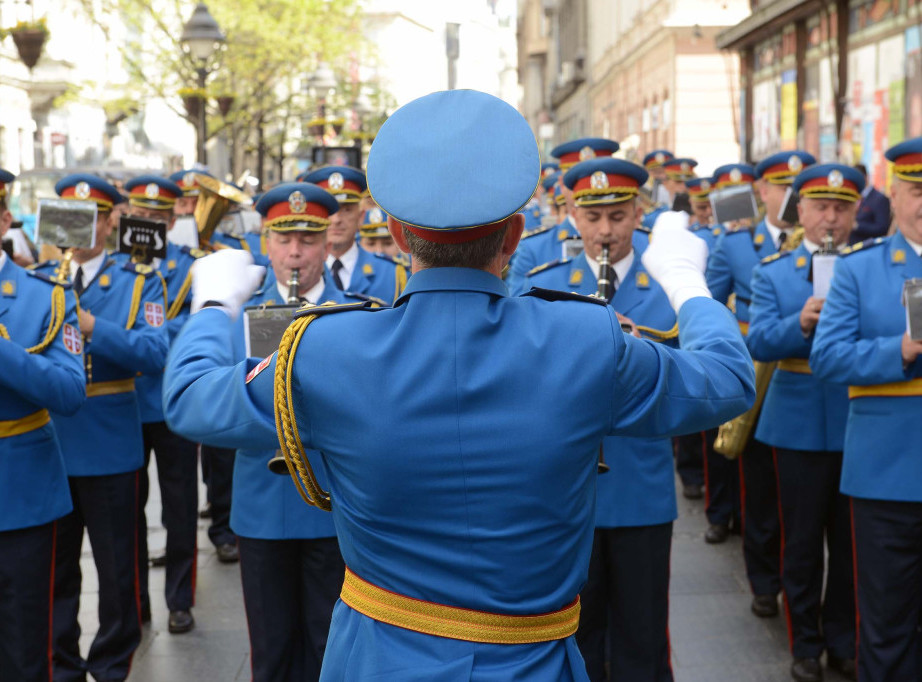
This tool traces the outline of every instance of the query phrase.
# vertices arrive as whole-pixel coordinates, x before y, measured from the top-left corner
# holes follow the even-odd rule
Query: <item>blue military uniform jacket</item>
[[[332,515],[306,505],[288,475],[282,476],[270,472],[266,465],[276,450],[252,450],[242,449],[237,451],[234,468],[231,515],[231,528],[239,536],[269,540],[325,538],[336,536]],[[249,306],[285,304],[278,291],[274,272],[270,267],[262,285],[245,305]],[[325,286],[318,302],[332,301],[338,303],[356,302],[363,299],[339,290],[332,281],[329,272],[324,271]],[[242,315],[235,327],[234,348],[235,362],[246,358]],[[327,476],[322,466],[315,470],[321,485],[327,485]],[[315,453],[318,462],[320,453]]]
[[[143,448],[140,413],[134,381],[138,373],[156,374],[163,370],[168,349],[165,298],[162,280],[151,267],[131,263],[125,257],[107,256],[94,279],[86,285],[79,299],[79,306],[95,315],[95,327],[91,339],[85,343],[84,352],[87,400],[73,416],[53,411],[52,416],[57,430],[69,476],[90,476],[123,473],[139,469],[143,464]],[[58,264],[50,261],[36,267],[39,272],[52,273]]]
[[[408,275],[405,267],[389,256],[371,253],[358,245],[358,257],[346,289],[348,291],[374,297],[389,303],[395,300],[406,284]]]
[[[642,226],[652,229],[657,217],[662,213],[670,209],[665,206],[657,206],[644,215],[642,221]]]
[[[766,259],[753,270],[749,333],[747,342],[754,359],[767,362],[794,359],[801,362],[785,363],[775,371],[766,395],[755,435],[756,439],[773,447],[810,451],[842,451],[848,407],[847,385],[824,381],[811,374],[809,366],[805,366],[814,340],[812,336],[805,338],[800,327],[800,314],[806,300],[813,295],[813,284],[807,281],[812,255],[802,243],[794,251],[777,254]]]
[[[901,343],[906,330],[906,312],[901,300],[903,283],[906,279],[922,277],[922,261],[899,231],[892,236],[856,245],[839,259],[817,329],[810,357],[811,368],[819,378],[861,387],[904,382],[922,378],[922,359],[917,359],[907,367],[903,367]],[[922,457],[919,452],[922,441],[922,395],[893,396],[883,394],[850,398],[845,442],[841,491],[852,496],[871,499],[922,502]]]
[[[607,436],[603,442],[606,463],[611,467],[610,472],[599,477],[595,523],[596,527],[620,527],[667,523],[677,518],[672,445],[670,438],[641,438],[622,436]],[[620,283],[609,305],[616,311],[632,319],[636,324],[663,331],[670,330],[676,325],[676,317],[663,290],[645,271],[639,258],[636,254],[624,282]],[[597,292],[597,282],[584,253],[572,260],[551,264],[526,278],[526,288],[535,287],[568,291],[589,295]],[[593,371],[590,365],[581,371]]]
[[[510,268],[506,280],[507,287],[511,293],[516,294],[523,290],[524,279],[531,270],[540,265],[563,258],[563,243],[570,238],[578,238],[579,234],[572,216],[568,215],[564,220],[551,228],[533,230],[526,237],[524,234],[514,255],[510,262]]]
[[[167,242],[167,257],[161,260],[157,269],[164,281],[167,293],[166,324],[170,342],[176,337],[188,317],[191,300],[191,268],[196,259],[204,255],[203,251]],[[162,397],[162,372],[155,375],[141,374],[135,381],[142,423],[163,422]]]
[[[8,531],[47,523],[67,514],[72,508],[65,465],[53,422],[16,434],[11,433],[13,423],[47,409],[63,414],[73,414],[85,401],[81,339],[76,313],[76,301],[68,284],[62,289],[46,275],[21,268],[7,257],[0,269],[0,362],[0,508],[0,531]],[[64,307],[56,313],[64,319],[47,346],[39,352],[29,353],[26,349],[39,345],[47,336],[52,320],[52,300],[55,290]]]
[[[757,225],[753,233],[746,229],[724,232],[717,240],[709,256],[706,275],[708,287],[716,300],[726,303],[731,293],[736,293],[735,312],[738,322],[749,324],[749,307],[752,296],[750,286],[753,268],[763,259],[774,254],[778,251],[763,218]]]
[[[501,279],[481,270],[442,268],[417,271],[393,308],[332,313],[317,318],[306,331],[291,365],[296,419],[304,446],[320,453],[328,472],[334,520],[344,560],[358,576],[396,593],[444,604],[504,614],[551,613],[572,602],[585,582],[592,539],[598,446],[604,436],[685,433],[718,424],[749,406],[753,398],[751,362],[726,309],[704,297],[686,302],[680,314],[683,346],[701,350],[693,357],[624,335],[610,307],[582,301],[552,301],[533,296],[509,298]],[[324,659],[323,680],[389,679],[412,680],[503,679],[512,665],[530,680],[587,680],[575,638],[512,646],[487,645],[437,637],[376,622],[340,602],[336,605]],[[176,431],[201,442],[261,449],[272,448],[276,440],[273,406],[275,359],[245,382],[254,360],[231,366],[232,353],[220,343],[233,325],[224,311],[207,309],[191,318],[175,344],[165,383],[166,419]]]
[[[713,251],[717,240],[724,232],[723,226],[719,224],[713,225],[703,225],[699,222],[695,222],[690,225],[688,229],[694,234],[705,241],[708,247],[709,253]]]
[[[869,239],[885,236],[890,226],[891,218],[891,207],[889,198],[875,188],[872,187],[866,196],[862,196],[857,209],[855,219],[856,225],[849,238],[850,243],[855,243]]]
[[[263,235],[259,233],[246,233],[242,235],[233,235],[220,232],[215,232],[212,237],[212,243],[222,245],[227,247],[246,251],[251,254],[256,265],[268,266],[270,261],[266,250],[265,239]]]

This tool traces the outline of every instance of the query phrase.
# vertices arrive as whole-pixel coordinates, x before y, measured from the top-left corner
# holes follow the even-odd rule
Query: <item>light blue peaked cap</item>
[[[531,199],[539,182],[541,166],[536,139],[526,120],[512,107],[499,98],[475,90],[451,90],[432,93],[411,102],[397,110],[381,127],[370,150],[367,165],[368,188],[374,200],[388,215],[410,227],[421,236],[437,239],[436,233],[459,232],[501,221],[515,214]],[[464,241],[461,234],[447,241]]]

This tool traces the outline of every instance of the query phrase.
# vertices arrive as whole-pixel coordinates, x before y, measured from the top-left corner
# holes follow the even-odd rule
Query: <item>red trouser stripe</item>
[[[780,551],[779,564],[782,588],[783,602],[788,633],[789,645],[790,650],[793,652],[793,632],[789,601],[784,585],[785,534],[785,527],[781,501],[779,469],[777,451],[773,446],[772,454],[775,472],[776,484],[778,493],[777,498],[780,532]]]

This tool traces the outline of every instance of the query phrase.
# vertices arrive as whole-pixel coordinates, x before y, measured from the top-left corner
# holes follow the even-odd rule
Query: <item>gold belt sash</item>
[[[413,631],[453,639],[490,644],[525,644],[563,639],[575,633],[579,624],[580,604],[579,597],[563,609],[546,614],[521,616],[497,614],[438,604],[404,596],[376,586],[360,578],[347,568],[341,595],[342,601],[355,610],[375,620]]]
[[[86,385],[86,393],[87,397],[93,397],[131,392],[135,390],[135,382],[133,377],[129,379],[118,380],[103,382],[95,382]]]
[[[33,431],[49,423],[50,419],[50,415],[47,409],[43,409],[39,411],[15,420],[0,421],[0,438],[5,438],[19,435]]]
[[[740,330],[743,335],[748,335],[749,327],[749,322],[739,321],[738,322],[738,323]]]
[[[777,369],[800,374],[812,374],[812,371],[806,358],[788,358],[778,361]]]
[[[849,399],[864,397],[897,397],[922,396],[922,378],[918,378],[907,381],[873,385],[849,386]]]

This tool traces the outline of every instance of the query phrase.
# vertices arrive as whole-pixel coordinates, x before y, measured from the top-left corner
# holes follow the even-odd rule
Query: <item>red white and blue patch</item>
[[[249,383],[259,375],[262,371],[268,367],[276,353],[273,354],[265,358],[249,372],[244,383]]]
[[[144,307],[144,314],[146,322],[153,327],[160,327],[164,322],[164,315],[163,306],[157,303],[145,302]]]
[[[78,328],[66,323],[62,326],[62,338],[65,348],[71,353],[77,355],[81,354],[83,349],[82,336]]]

